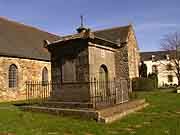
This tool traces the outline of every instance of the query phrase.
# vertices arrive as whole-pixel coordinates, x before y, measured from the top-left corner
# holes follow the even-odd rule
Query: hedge
[[[157,85],[155,80],[147,78],[141,78],[143,77],[139,78],[134,78],[132,81],[132,89],[135,90],[151,90],[155,89]]]

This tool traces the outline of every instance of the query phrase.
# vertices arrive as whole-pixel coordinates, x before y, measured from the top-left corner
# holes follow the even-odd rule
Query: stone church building
[[[43,47],[43,41],[44,39],[48,39],[50,41],[58,40],[61,37],[40,30],[35,28],[11,21],[4,18],[0,18],[0,101],[5,101],[14,100],[25,99],[25,82],[28,80],[42,80],[42,74],[48,74],[48,78],[47,76],[46,79],[50,80],[51,73],[50,58],[50,57],[47,50]]]
[[[99,72],[108,72],[108,79],[112,80],[116,78],[121,79],[126,79],[138,77],[139,51],[134,31],[132,25],[95,31],[91,31],[88,29],[78,29],[80,30],[78,34],[62,37],[40,30],[36,28],[5,19],[6,18],[0,18],[0,89],[0,101],[5,101],[25,99],[26,94],[25,91],[25,82],[30,80],[37,81],[50,81],[52,75],[52,79],[66,83],[71,83],[84,80],[89,81],[90,78],[99,78]],[[61,93],[68,101],[68,97],[67,93]],[[61,89],[68,89],[65,85],[61,85]],[[65,51],[59,51],[55,47],[67,50]],[[60,67],[57,65],[61,63],[65,63]],[[82,100],[88,100],[83,95]],[[61,75],[60,80],[57,79],[59,76]],[[89,39],[87,40],[78,40],[80,39]],[[62,56],[69,56],[67,57],[60,57]],[[75,57],[78,59],[71,59]],[[78,98],[72,97],[76,100]],[[69,44],[66,47],[65,44]],[[50,70],[52,65],[52,71]]]
[[[45,46],[51,54],[52,81],[56,84],[60,85],[53,87],[52,92],[52,98],[53,100],[69,102],[86,102],[88,103],[94,100],[103,102],[103,104],[107,103],[107,100],[113,99],[113,102],[120,103],[127,102],[129,98],[128,94],[131,90],[131,83],[130,78],[137,77],[138,75],[138,70],[139,58],[137,45],[134,33],[131,25],[125,27],[121,27],[99,31],[94,32],[89,29],[82,26],[77,29],[78,33],[73,35],[66,36],[61,39],[51,43],[49,41]]]

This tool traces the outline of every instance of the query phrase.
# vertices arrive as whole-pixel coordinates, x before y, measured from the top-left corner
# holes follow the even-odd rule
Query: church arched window
[[[42,82],[43,84],[47,84],[48,80],[48,70],[45,66],[42,71]]]
[[[12,88],[17,87],[18,81],[18,69],[16,65],[15,64],[11,64],[13,65],[10,65],[9,70],[9,88]]]

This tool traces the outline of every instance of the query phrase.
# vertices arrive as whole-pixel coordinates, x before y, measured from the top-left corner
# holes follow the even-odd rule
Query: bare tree
[[[176,33],[170,33],[172,34],[165,35],[161,42],[161,46],[163,50],[168,52],[169,58],[169,62],[174,66],[173,70],[176,75],[176,76],[178,80],[178,86],[180,86],[180,33],[178,32],[174,32]]]

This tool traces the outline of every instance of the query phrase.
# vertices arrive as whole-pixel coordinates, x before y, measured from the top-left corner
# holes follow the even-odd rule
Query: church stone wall
[[[26,95],[25,90],[25,82],[30,80],[35,81],[41,81],[42,79],[42,71],[45,66],[48,70],[48,78],[50,81],[51,75],[51,67],[50,62],[27,59],[19,58],[4,57],[0,57],[0,102],[2,101],[6,101],[21,100],[25,99]],[[14,88],[9,88],[9,84],[8,75],[9,68],[11,64],[15,64],[17,66],[18,72],[18,86]]]
[[[130,79],[134,78],[139,77],[139,69],[140,57],[139,50],[138,48],[136,39],[132,30],[129,34],[128,45],[127,43],[128,47],[128,55],[129,71],[129,75]]]
[[[123,93],[124,101],[125,101],[129,100],[128,93],[130,90],[131,92],[131,88],[130,84],[131,86],[129,79],[129,73],[128,58],[128,47],[125,43],[125,45],[122,46],[124,47],[122,47],[118,49],[117,49],[115,57],[116,74],[116,81],[120,82],[121,88],[124,87],[125,87]],[[125,83],[121,83],[126,80],[127,81],[126,85]],[[126,86],[129,85],[129,87]]]
[[[52,74],[52,81],[56,84],[60,84],[58,85],[53,86],[53,94],[52,98],[53,100],[75,102],[86,102],[90,100],[89,89],[89,83],[87,83],[89,80],[89,70],[88,55],[88,51],[87,46],[85,49],[84,47],[81,49],[77,47],[74,51],[74,54],[65,55],[63,56],[59,56],[59,54],[61,55],[60,51],[55,52],[51,53]],[[76,49],[81,50],[76,54],[75,52],[77,51]],[[72,58],[68,57],[70,56],[74,56]]]
[[[98,81],[99,77],[99,72],[101,65],[105,65],[107,67],[108,73],[108,78],[111,82],[116,76],[115,71],[115,50],[110,48],[103,48],[98,47],[98,45],[94,45],[89,46],[89,60],[90,68],[89,66],[90,74],[90,79],[95,77]]]
[[[128,50],[127,52],[128,48],[126,44],[121,47],[122,48],[117,49],[115,57],[116,73],[117,78],[118,80],[123,79],[129,79],[129,73],[128,58]]]

